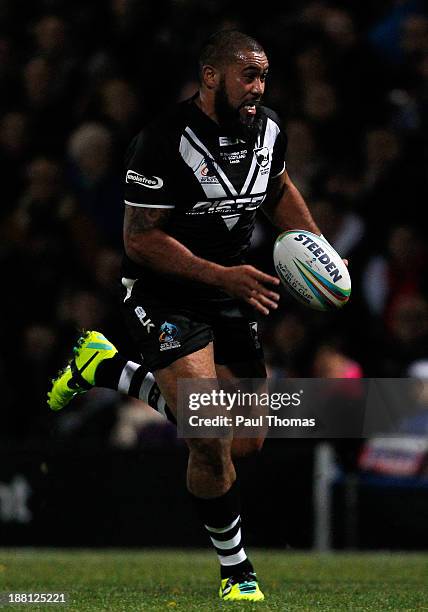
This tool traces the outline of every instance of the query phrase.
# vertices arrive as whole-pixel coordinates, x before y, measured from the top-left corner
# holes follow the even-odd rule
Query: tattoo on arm
[[[169,209],[137,207],[126,205],[124,221],[124,230],[126,235],[134,234],[157,228],[163,228],[165,225],[170,215],[171,210]]]

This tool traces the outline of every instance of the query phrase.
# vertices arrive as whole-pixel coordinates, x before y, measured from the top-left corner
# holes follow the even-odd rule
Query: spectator
[[[101,124],[95,123],[84,123],[71,136],[68,146],[68,151],[70,162],[70,173],[69,177],[73,192],[81,204],[84,211],[100,230],[100,240],[106,244],[117,246],[121,244],[121,229],[123,212],[121,203],[120,174],[113,170],[113,141],[111,132]]]

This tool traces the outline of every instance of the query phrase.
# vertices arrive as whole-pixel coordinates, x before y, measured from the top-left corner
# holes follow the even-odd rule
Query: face
[[[265,83],[269,65],[265,54],[252,51],[246,51],[239,55],[234,62],[224,68],[217,87],[214,100],[216,116],[220,125],[228,130],[249,136],[257,134],[259,129],[259,118],[258,107],[265,89]]]

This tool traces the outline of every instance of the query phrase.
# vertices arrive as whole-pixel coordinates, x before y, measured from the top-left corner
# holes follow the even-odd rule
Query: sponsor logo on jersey
[[[219,137],[219,146],[231,146],[236,145],[241,143],[245,143],[245,141],[241,139],[237,138],[223,137]]]
[[[134,183],[141,186],[153,189],[159,189],[164,185],[163,181],[160,177],[154,176],[145,176],[132,170],[128,170],[126,176],[126,183]]]
[[[162,351],[181,347],[181,343],[178,341],[176,339],[179,334],[179,330],[177,326],[171,323],[165,321],[160,328],[159,343],[160,341],[160,350]]]
[[[204,158],[201,163],[199,169],[199,180],[201,184],[218,184],[219,182],[213,167],[212,161],[208,158]]]
[[[254,150],[254,154],[256,158],[257,163],[261,168],[265,168],[269,165],[270,159],[270,152],[268,147],[264,146],[265,147],[255,148]]]
[[[210,201],[203,201],[195,203],[192,209],[186,212],[186,214],[193,215],[211,214],[216,213],[228,214],[239,213],[245,210],[256,210],[262,203],[265,197],[265,194],[257,196],[249,197],[240,197],[232,199],[221,199]]]
[[[203,176],[214,176],[215,174],[215,170],[214,170],[212,161],[208,158],[204,158],[202,162],[201,163],[200,170],[200,174]]]

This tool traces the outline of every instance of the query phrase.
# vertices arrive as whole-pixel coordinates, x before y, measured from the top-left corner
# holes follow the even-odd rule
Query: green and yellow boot
[[[52,380],[47,402],[50,408],[55,411],[62,410],[71,400],[75,396],[86,392],[95,385],[95,373],[98,366],[103,360],[111,358],[118,352],[115,346],[99,332],[95,331],[89,331],[82,334],[79,338],[76,345],[73,349],[73,355],[66,367],[60,371],[56,378]]]

